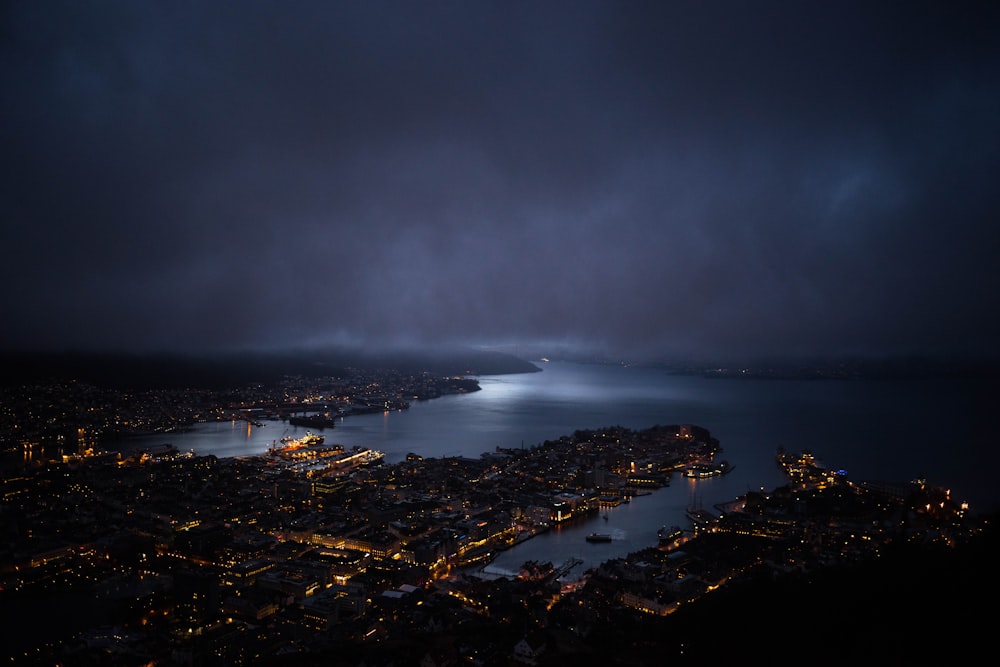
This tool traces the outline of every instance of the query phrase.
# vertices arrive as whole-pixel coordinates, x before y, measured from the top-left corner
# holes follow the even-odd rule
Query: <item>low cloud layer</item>
[[[1000,59],[998,10],[986,3],[950,5],[911,3],[553,3],[380,2],[102,3],[5,3],[0,51],[6,121],[0,128],[7,176],[0,185],[5,221],[0,234],[0,274],[7,311],[0,337],[6,347],[196,350],[337,343],[506,345],[519,341],[591,347],[626,356],[696,357],[798,354],[995,353],[1000,334],[997,311],[1000,202]]]

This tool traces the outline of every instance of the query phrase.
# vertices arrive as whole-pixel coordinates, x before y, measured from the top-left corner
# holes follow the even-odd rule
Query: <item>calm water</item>
[[[409,451],[426,457],[459,456],[475,457],[496,447],[529,446],[583,429],[614,425],[638,429],[658,424],[693,423],[707,428],[721,443],[724,458],[736,467],[725,477],[693,482],[676,476],[669,487],[611,510],[607,521],[598,517],[542,535],[500,556],[493,565],[514,570],[525,560],[550,560],[557,563],[576,556],[588,566],[654,544],[660,525],[688,525],[683,512],[693,503],[706,507],[735,498],[750,488],[772,488],[785,482],[773,460],[777,445],[793,450],[809,449],[830,467],[844,468],[852,479],[906,480],[923,475],[933,484],[950,487],[957,498],[970,501],[974,511],[1000,510],[1000,485],[995,484],[1000,426],[994,416],[1000,394],[996,380],[840,381],[736,380],[679,376],[648,368],[548,362],[540,373],[479,377],[482,391],[414,403],[407,411],[349,417],[324,432],[329,442],[370,447],[385,452],[387,462],[401,461]],[[203,425],[172,440],[179,449],[219,456],[236,456],[259,453],[284,435],[301,435],[307,430],[272,421],[257,429],[242,422]],[[611,544],[588,544],[582,537],[596,530],[613,533]]]

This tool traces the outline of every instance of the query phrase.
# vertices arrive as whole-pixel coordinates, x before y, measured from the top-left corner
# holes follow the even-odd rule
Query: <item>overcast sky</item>
[[[1000,338],[1000,24],[996,3],[909,2],[431,2],[187,2],[5,2],[0,9],[0,72],[3,95],[0,266],[4,304],[0,340],[5,347],[193,350],[355,342],[584,345],[628,357],[741,357],[746,355],[996,352]]]

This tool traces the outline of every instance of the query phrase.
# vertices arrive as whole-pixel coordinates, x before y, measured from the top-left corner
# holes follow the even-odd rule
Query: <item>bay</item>
[[[706,508],[731,500],[750,489],[775,488],[785,481],[773,458],[778,445],[792,451],[810,450],[829,467],[845,470],[852,480],[904,481],[925,476],[930,484],[951,488],[955,499],[968,501],[974,513],[1000,509],[1000,486],[995,483],[1000,425],[994,417],[1000,396],[996,379],[830,380],[721,379],[674,374],[659,368],[552,361],[538,364],[542,372],[478,377],[482,391],[414,402],[408,410],[352,416],[323,431],[328,443],[369,447],[384,452],[390,464],[413,452],[425,457],[478,456],[497,447],[527,447],[580,430],[618,425],[638,430],[659,424],[698,424],[720,440],[722,455],[735,468],[723,477],[694,481],[675,476],[669,486],[611,510],[606,521],[598,516],[548,532],[498,556],[494,567],[516,570],[525,560],[561,562],[579,557],[587,567],[656,543],[656,530],[663,525],[688,525],[684,512],[694,504]],[[172,441],[179,449],[225,457],[259,454],[284,435],[300,436],[309,430],[273,420],[258,428],[244,422],[201,424]],[[612,533],[612,543],[586,544],[584,535],[596,531]]]

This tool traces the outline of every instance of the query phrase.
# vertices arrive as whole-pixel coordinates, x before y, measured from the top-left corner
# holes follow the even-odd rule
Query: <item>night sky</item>
[[[1000,330],[1000,3],[918,2],[372,2],[126,2],[4,2],[0,11],[0,69],[3,96],[0,261],[4,313],[0,320],[0,345],[8,349],[209,350],[339,344],[581,347],[634,358],[997,353]]]

